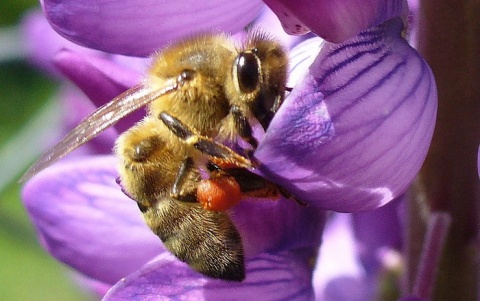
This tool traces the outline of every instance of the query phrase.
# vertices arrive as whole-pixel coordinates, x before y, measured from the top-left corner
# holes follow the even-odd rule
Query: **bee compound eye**
[[[260,82],[260,76],[258,58],[254,53],[250,52],[243,52],[238,55],[236,59],[234,68],[234,72],[236,72],[236,77],[238,82],[238,86],[241,92],[245,93],[249,93],[254,91],[258,86]]]

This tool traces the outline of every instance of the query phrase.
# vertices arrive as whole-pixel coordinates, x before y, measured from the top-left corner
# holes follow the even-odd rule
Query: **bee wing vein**
[[[18,182],[25,182],[36,174],[48,167],[71,152],[95,137],[106,129],[112,126],[125,116],[135,111],[163,95],[175,90],[178,85],[174,82],[168,84],[162,89],[155,90],[153,91],[141,84],[134,86],[99,108],[93,113],[85,119],[67,135],[64,139],[43,155],[32,165]]]

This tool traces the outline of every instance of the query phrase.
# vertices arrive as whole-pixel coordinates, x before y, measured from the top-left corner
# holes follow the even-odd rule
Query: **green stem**
[[[419,178],[421,190],[425,192],[425,199],[431,211],[448,211],[452,217],[452,223],[440,264],[433,296],[433,300],[477,300],[479,296],[479,245],[480,185],[477,167],[477,157],[480,138],[480,0],[422,0],[418,39],[418,48],[432,68],[437,82],[439,102],[437,123],[431,148]],[[416,262],[421,255],[408,253],[409,257],[413,257]],[[421,237],[408,237],[421,241]]]

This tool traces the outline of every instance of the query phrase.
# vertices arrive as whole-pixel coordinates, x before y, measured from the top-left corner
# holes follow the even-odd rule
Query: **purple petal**
[[[400,216],[403,203],[403,196],[376,210],[364,212],[359,212],[352,214],[352,218],[355,235],[357,241],[358,255],[368,273],[375,274],[382,268],[383,264],[385,251],[392,250],[400,250],[402,239],[403,230],[401,226]]]
[[[260,16],[256,19],[251,28],[258,29],[262,31],[266,31],[274,37],[279,41],[280,41],[285,48],[290,48],[297,43],[303,39],[298,36],[293,36],[285,33],[281,24],[277,16],[267,7],[265,7],[262,12]]]
[[[136,71],[98,55],[85,55],[80,53],[67,50],[63,50],[56,55],[55,60],[56,65],[61,71],[66,76],[78,86],[91,100],[98,107],[104,104],[140,81],[141,74]],[[133,125],[137,121],[141,119],[145,114],[143,110],[139,110],[118,122],[115,127],[119,132],[123,132]]]
[[[84,46],[112,53],[140,56],[145,56],[150,54],[167,43],[192,34],[196,32],[219,31],[235,32],[241,30],[257,16],[264,4],[258,0],[245,0],[239,1],[217,0],[206,2],[189,0],[177,1],[158,1],[152,0],[124,1],[91,0],[87,1],[65,0],[44,0],[43,7],[47,18],[55,30],[67,39]]]
[[[313,278],[316,300],[331,301],[338,301],[347,300],[354,301],[371,300],[373,290],[362,265],[358,258],[358,251],[354,235],[352,224],[351,215],[345,214],[335,214],[328,222],[324,232],[322,245],[319,252],[319,257],[315,269]]]
[[[275,252],[287,250],[315,247],[319,245],[325,221],[325,212],[316,208],[301,205],[292,200],[282,199],[278,201],[264,200],[243,200],[239,205],[232,209],[231,215],[241,235],[246,255],[247,258],[263,252]]]
[[[25,206],[37,230],[43,244],[53,256],[91,278],[110,284],[133,272],[160,253],[164,251],[159,240],[145,224],[135,202],[124,196],[114,181],[117,175],[115,169],[116,161],[112,156],[83,157],[69,162],[61,162],[40,173],[26,184],[22,193]]]
[[[192,271],[189,267],[175,259],[172,255],[162,255],[136,272],[117,283],[105,296],[103,300],[157,300],[161,299],[176,300],[275,300],[312,300],[311,273],[307,262],[288,252],[274,254],[262,254],[247,262],[247,278],[240,283],[212,280]]]
[[[418,40],[419,21],[420,9],[419,0],[408,0],[408,12],[406,20],[408,25],[406,29],[408,30],[407,34],[407,38],[409,42],[412,47],[417,48],[418,43],[417,38]]]
[[[58,101],[62,106],[61,110],[63,137],[78,124],[83,119],[96,109],[94,106],[83,93],[71,85],[64,85],[57,95]],[[80,155],[103,154],[111,154],[113,146],[118,134],[113,128],[111,128],[106,130],[71,154],[76,156]],[[62,138],[59,136],[57,141]]]
[[[38,67],[51,74],[59,77],[58,71],[53,64],[53,57],[60,49],[65,48],[71,49],[83,53],[93,53],[96,51],[82,47],[67,40],[54,31],[48,23],[41,11],[32,11],[25,16],[22,21],[22,34],[23,44],[29,60]]]
[[[417,52],[401,38],[400,33],[403,27],[400,19],[395,19],[376,28],[369,29],[358,36],[341,44],[326,44],[313,64],[303,82],[296,86],[276,115],[255,154],[256,158],[263,163],[262,172],[299,198],[321,208],[347,212],[377,208],[403,193],[417,173],[425,157],[432,135],[436,116],[437,98],[435,83],[430,68]]]
[[[93,293],[98,297],[100,298],[106,294],[111,287],[111,285],[110,284],[106,284],[97,280],[87,277],[85,275],[77,273],[74,273],[73,276],[75,283],[79,285],[86,290]]]
[[[338,43],[353,37],[362,31],[366,29],[384,22],[390,19],[401,15],[402,11],[402,0],[366,0],[362,1],[350,0],[319,0],[315,1],[307,0],[265,0],[264,2],[276,13],[284,26],[286,32],[292,34],[303,34],[310,30],[321,37],[331,42]]]
[[[303,78],[308,71],[309,67],[313,63],[321,48],[324,44],[324,40],[318,37],[314,37],[306,40],[300,43],[293,48],[291,50],[289,54],[289,67],[287,83],[287,87],[295,87],[298,82]]]

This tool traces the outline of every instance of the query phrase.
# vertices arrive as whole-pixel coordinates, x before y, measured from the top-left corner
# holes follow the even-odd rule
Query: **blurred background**
[[[53,98],[59,87],[59,83],[31,64],[26,57],[26,52],[22,38],[22,20],[27,12],[40,7],[37,0],[2,0],[2,8],[0,12],[0,156],[0,300],[93,300],[97,298],[82,289],[77,277],[69,268],[56,261],[40,246],[34,229],[23,207],[20,197],[21,185],[17,183],[18,179],[30,164],[44,151],[47,144],[46,140],[50,140],[58,127],[59,117],[59,106]]]

